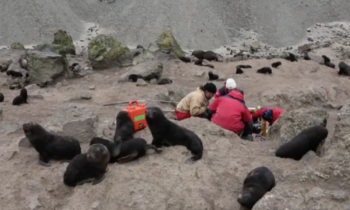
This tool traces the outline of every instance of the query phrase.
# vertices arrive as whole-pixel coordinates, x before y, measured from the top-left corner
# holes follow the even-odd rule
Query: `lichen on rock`
[[[25,49],[24,45],[19,42],[15,42],[10,45],[10,49],[16,49],[25,50]]]
[[[53,40],[52,44],[40,44],[36,46],[35,47],[36,50],[43,51],[49,51],[57,53],[66,56],[64,55],[70,54],[74,55],[76,54],[75,47],[73,43],[73,40],[71,36],[67,34],[67,32],[60,29],[54,33],[54,42]]]
[[[120,67],[126,64],[132,63],[132,55],[128,47],[123,46],[119,41],[110,36],[100,34],[90,41],[88,47],[88,59],[90,60],[91,64],[94,69],[103,69],[115,67]]]
[[[185,55],[185,53],[181,48],[177,41],[173,35],[171,30],[167,29],[169,30],[166,30],[162,33],[160,34],[155,43],[156,43],[157,47],[162,51],[171,51],[176,57],[180,57]]]

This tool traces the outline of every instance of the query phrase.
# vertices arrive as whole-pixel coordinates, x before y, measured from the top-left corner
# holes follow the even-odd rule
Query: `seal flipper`
[[[92,185],[95,185],[103,181],[105,177],[105,174],[102,174],[100,175],[94,179],[93,178]]]
[[[119,163],[123,163],[131,161],[138,157],[138,152],[134,152],[129,155],[118,159],[117,162]]]
[[[85,179],[78,182],[77,183],[76,185],[82,185],[86,183],[90,183],[94,181],[96,179],[92,178],[87,178],[89,179]]]
[[[161,148],[157,148],[153,145],[151,145],[147,144],[146,146],[145,144],[145,150],[150,150],[151,149],[155,151],[155,152],[159,154],[160,153],[163,151]]]
[[[44,166],[49,167],[51,166],[51,162],[49,158],[48,158],[46,154],[39,154],[39,164],[43,165]]]

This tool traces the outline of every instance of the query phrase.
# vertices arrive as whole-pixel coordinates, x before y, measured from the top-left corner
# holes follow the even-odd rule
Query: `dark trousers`
[[[245,137],[252,134],[252,129],[253,125],[252,127],[252,122],[248,123],[245,123],[244,129],[242,129],[242,130],[238,132],[238,135],[241,137]]]

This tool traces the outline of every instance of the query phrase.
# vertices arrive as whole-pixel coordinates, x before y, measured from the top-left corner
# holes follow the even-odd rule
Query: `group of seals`
[[[268,192],[272,190],[275,187],[276,183],[274,175],[270,169],[264,166],[260,167],[258,167],[249,172],[245,179],[243,183],[243,187],[239,195],[238,196],[237,200],[241,205],[242,206],[249,209],[252,209],[255,204]]]
[[[186,163],[191,164],[198,160],[202,158],[203,152],[203,145],[201,139],[193,132],[172,122],[166,118],[162,110],[158,107],[146,107],[146,119],[147,123],[152,135],[153,139],[151,144],[155,146],[157,149],[161,149],[164,146],[170,146],[181,145],[186,147],[194,155],[185,161]]]
[[[236,74],[242,74],[244,73],[243,68],[252,68],[252,66],[248,65],[237,65],[236,68]],[[272,69],[269,67],[264,67],[259,69],[258,68],[257,73],[264,74],[272,74]],[[282,63],[281,61],[278,61],[273,63],[270,65],[274,68],[278,68]]]
[[[134,83],[138,81],[138,79],[142,79],[144,78],[140,75],[134,74],[130,74],[128,77],[128,81],[134,82]],[[161,80],[160,78],[158,82],[157,80],[157,84],[160,85],[172,84],[172,80],[168,78],[162,78]]]
[[[282,145],[276,150],[275,154],[277,157],[284,158],[290,158],[296,160],[300,160],[307,152],[312,151],[316,152],[316,150],[320,143],[327,138],[328,134],[328,130],[322,125],[317,125],[305,129],[301,131],[301,132],[288,142]]]

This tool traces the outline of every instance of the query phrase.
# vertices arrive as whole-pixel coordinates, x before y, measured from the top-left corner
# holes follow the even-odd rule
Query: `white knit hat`
[[[237,85],[236,84],[235,80],[231,78],[230,78],[226,80],[226,88],[229,89],[235,89]]]

